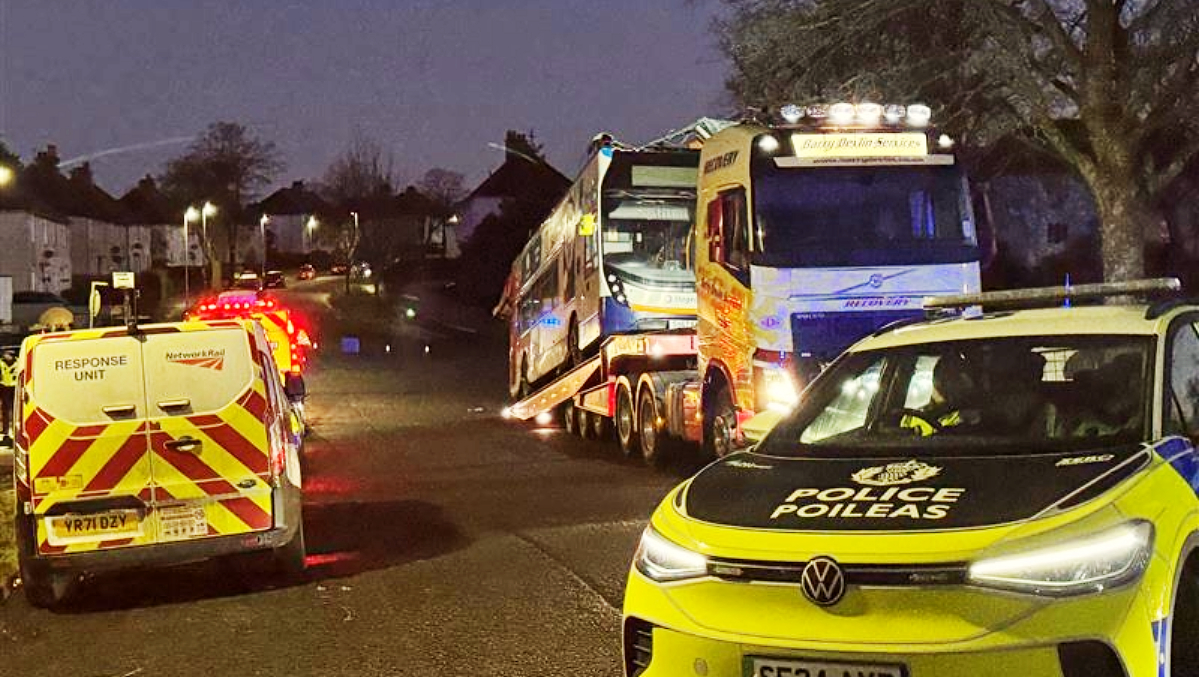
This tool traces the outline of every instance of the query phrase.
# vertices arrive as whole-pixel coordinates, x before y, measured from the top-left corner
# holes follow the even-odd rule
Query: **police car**
[[[980,312],[892,327],[856,344],[817,379],[794,408],[755,449],[721,458],[666,496],[642,536],[628,580],[623,620],[625,675],[650,677],[672,675],[935,677],[953,675],[1054,675],[1100,677],[1194,674],[1199,667],[1199,517],[1199,306],[1170,298],[1083,307],[1083,298],[1177,290],[1176,279],[982,294],[933,304],[987,308]]]

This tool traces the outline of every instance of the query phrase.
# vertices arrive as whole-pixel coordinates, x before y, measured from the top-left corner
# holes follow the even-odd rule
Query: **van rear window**
[[[232,403],[249,386],[254,375],[247,332],[240,328],[230,328],[151,335],[144,345],[143,354],[147,395],[151,419],[166,414],[157,407],[157,402],[188,400],[192,412],[197,414],[217,412]]]
[[[40,343],[34,348],[31,393],[36,405],[55,418],[80,425],[112,422],[112,417],[104,411],[121,411],[121,416],[143,416],[145,403],[142,391],[141,343],[125,335],[88,341],[52,341]]]

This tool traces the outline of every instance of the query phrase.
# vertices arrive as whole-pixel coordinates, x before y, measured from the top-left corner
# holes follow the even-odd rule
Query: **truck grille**
[[[912,318],[920,313],[911,311],[891,311],[877,312],[856,311],[828,313],[821,312],[794,314],[791,319],[793,346],[796,355],[808,354],[824,361],[832,360],[852,344],[869,335],[879,328],[896,321]]]

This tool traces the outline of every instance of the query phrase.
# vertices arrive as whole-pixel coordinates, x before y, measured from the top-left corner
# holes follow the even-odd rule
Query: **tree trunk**
[[[1122,281],[1142,278],[1145,274],[1145,262],[1144,253],[1148,224],[1153,222],[1152,215],[1155,211],[1142,196],[1134,183],[1104,176],[1091,184],[1098,212],[1103,276],[1105,281]]]

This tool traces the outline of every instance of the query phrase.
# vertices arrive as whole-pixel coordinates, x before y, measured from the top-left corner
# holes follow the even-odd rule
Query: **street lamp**
[[[319,222],[315,215],[310,215],[306,221],[305,226],[305,230],[307,242],[305,253],[310,253],[312,249],[313,232],[319,224]]]
[[[202,231],[202,237],[204,241],[204,264],[209,265],[212,259],[210,242],[207,233],[207,219],[217,213],[217,207],[212,203],[207,201],[200,207]],[[215,280],[210,280],[210,283],[215,285],[219,282]]]
[[[0,187],[6,186],[12,182],[15,177],[15,172],[11,167],[4,165],[0,165]]]
[[[266,214],[262,214],[259,220],[261,245],[262,249],[261,262],[261,280],[265,280],[266,268],[266,261],[267,253],[265,231],[266,225],[270,222],[270,217]]]
[[[189,206],[184,213],[183,222],[183,252],[185,275],[184,285],[185,287],[185,309],[190,307],[190,248],[189,223],[202,219],[201,212],[193,206]]]

